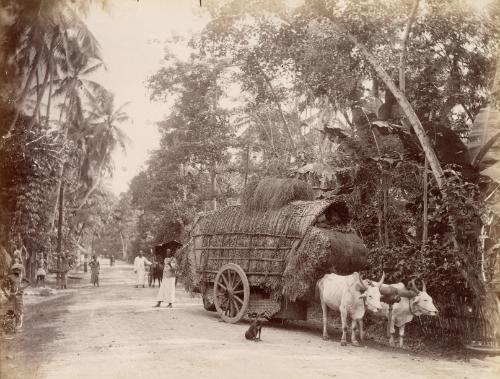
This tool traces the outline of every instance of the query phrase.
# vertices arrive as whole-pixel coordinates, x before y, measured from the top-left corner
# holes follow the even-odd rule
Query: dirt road
[[[413,355],[397,350],[382,350],[364,347],[341,347],[336,336],[330,341],[323,341],[318,333],[308,328],[264,326],[261,343],[245,341],[244,333],[248,325],[244,323],[232,325],[219,322],[216,314],[204,310],[199,299],[190,297],[180,286],[177,290],[178,301],[173,309],[152,309],[157,289],[133,287],[133,274],[131,266],[119,262],[113,268],[102,262],[101,287],[95,289],[89,285],[87,276],[77,290],[69,291],[66,296],[28,308],[25,329],[12,340],[3,340],[1,355],[1,378],[54,378],[63,379],[96,378],[234,378],[408,378],[500,378],[500,366],[490,362],[457,362]]]

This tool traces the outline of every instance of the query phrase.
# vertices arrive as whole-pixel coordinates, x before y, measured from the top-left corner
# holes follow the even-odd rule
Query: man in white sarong
[[[162,301],[163,302],[167,303],[167,308],[172,308],[172,304],[175,300],[175,283],[176,277],[177,263],[175,257],[171,256],[170,252],[171,251],[167,250],[167,257],[164,261],[164,267],[163,276],[159,291],[157,295],[157,304],[153,307],[160,307]]]
[[[134,261],[134,272],[136,275],[136,286],[134,287],[138,288],[141,284],[144,289],[145,286],[145,275],[146,271],[145,269],[146,265],[151,265],[151,263],[147,258],[143,256],[143,252],[144,251],[140,250]]]

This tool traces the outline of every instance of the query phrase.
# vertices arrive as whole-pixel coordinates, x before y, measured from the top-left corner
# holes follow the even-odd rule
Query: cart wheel
[[[239,265],[231,263],[222,266],[216,276],[214,284],[214,301],[216,309],[222,320],[229,323],[236,323],[244,316],[249,304],[250,294],[250,289],[248,280],[245,273]]]

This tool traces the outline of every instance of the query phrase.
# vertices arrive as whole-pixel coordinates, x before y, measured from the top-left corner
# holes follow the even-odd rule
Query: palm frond
[[[104,63],[102,62],[100,62],[82,71],[81,75],[87,75],[96,72],[96,71],[104,66]]]
[[[126,102],[122,104],[114,113],[117,114],[122,113],[124,112],[122,112],[124,108],[130,104],[130,102]]]
[[[498,126],[500,123],[500,111],[490,106],[489,106],[480,110],[476,117],[469,135],[469,140],[467,144],[471,161],[474,166],[479,167],[482,162],[488,161],[492,163],[500,161],[500,146],[498,143],[499,134],[498,130]],[[483,169],[487,167],[482,167]]]

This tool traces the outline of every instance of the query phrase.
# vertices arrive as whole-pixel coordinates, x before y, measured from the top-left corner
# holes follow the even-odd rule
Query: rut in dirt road
[[[219,322],[217,314],[203,310],[200,298],[190,296],[178,285],[174,308],[153,308],[158,288],[134,288],[134,276],[130,265],[118,262],[116,266],[101,265],[101,287],[92,287],[87,276],[77,286],[77,290],[62,298],[29,307],[26,329],[12,341],[7,341],[7,352],[2,351],[2,378],[135,378],[156,377],[183,378],[332,378],[371,378],[404,377],[408,379],[428,377],[439,378],[496,378],[500,373],[496,366],[439,360],[412,356],[397,350],[386,352],[369,348],[341,347],[337,340],[324,342],[318,332],[300,328],[263,326],[262,341],[258,343],[245,340],[244,335],[248,323],[230,324]]]

